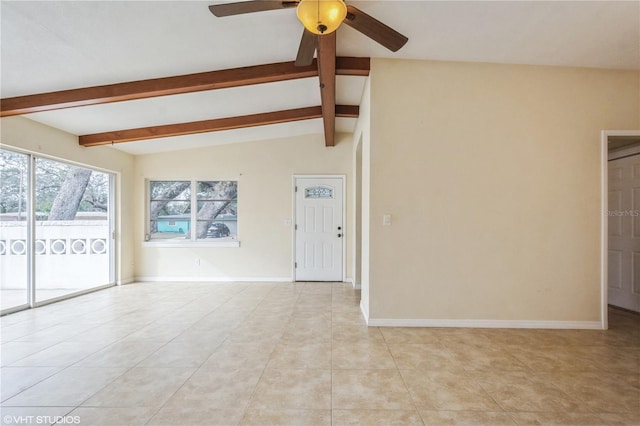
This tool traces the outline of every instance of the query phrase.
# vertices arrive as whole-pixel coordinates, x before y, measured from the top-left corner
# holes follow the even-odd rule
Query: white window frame
[[[165,178],[154,178],[152,179],[145,179],[145,234],[142,242],[143,247],[170,248],[216,247],[240,247],[240,242],[239,238],[240,232],[239,221],[237,220],[237,228],[236,235],[234,240],[218,241],[199,240],[195,239],[197,226],[197,182],[224,181],[234,181],[239,187],[239,180],[236,178],[211,178],[207,179]],[[191,215],[190,240],[150,240],[150,205],[151,199],[150,188],[151,182],[156,182],[159,181],[189,181],[191,184]],[[238,197],[235,202],[238,203]]]

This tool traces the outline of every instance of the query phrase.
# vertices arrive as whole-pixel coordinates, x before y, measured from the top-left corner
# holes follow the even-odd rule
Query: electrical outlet
[[[386,226],[390,226],[391,224],[391,216],[390,214],[387,214],[383,215],[383,225]]]
[[[196,258],[195,261],[195,265],[199,267],[201,262],[200,263],[200,258]]]

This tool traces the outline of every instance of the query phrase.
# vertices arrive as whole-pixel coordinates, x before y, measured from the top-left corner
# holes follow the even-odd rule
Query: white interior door
[[[344,236],[343,213],[343,177],[334,178],[296,178],[295,206],[295,281],[343,281],[343,240]]]
[[[640,312],[640,154],[630,157],[610,161],[608,165],[608,246],[608,304]]]

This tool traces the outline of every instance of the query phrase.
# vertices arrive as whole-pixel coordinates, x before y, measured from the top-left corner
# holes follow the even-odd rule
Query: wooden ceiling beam
[[[293,62],[285,62],[214,71],[169,77],[82,88],[8,98],[0,99],[0,117],[19,115],[68,108],[124,101],[218,89],[312,77],[318,76],[318,70],[315,59],[311,66],[296,67]],[[370,65],[369,58],[344,57],[337,60],[339,75],[355,75],[364,76],[369,75]]]
[[[336,57],[336,75],[361,76],[365,77],[370,75],[370,58],[366,57]]]
[[[193,122],[148,127],[99,133],[79,136],[79,145],[87,147],[105,145],[167,137],[235,129],[320,118],[324,115],[321,106],[311,107],[232,117]],[[359,113],[359,107],[338,105],[335,109],[335,113],[338,117],[357,118]]]
[[[336,110],[335,106],[336,90],[336,33],[334,32],[329,34],[318,36],[317,61],[320,86],[322,110],[325,138],[325,144],[327,147],[335,145],[335,116]]]

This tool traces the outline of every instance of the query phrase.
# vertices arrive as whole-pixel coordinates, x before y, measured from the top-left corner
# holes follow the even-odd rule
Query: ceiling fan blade
[[[248,13],[258,12],[296,7],[299,1],[281,1],[259,0],[255,0],[253,1],[248,1],[232,3],[219,4],[208,6],[211,13],[218,17],[222,17]]]
[[[343,22],[372,39],[392,51],[397,51],[405,45],[409,38],[405,36],[365,13],[355,7],[349,5],[347,8],[347,16]]]
[[[313,61],[314,56],[317,46],[317,36],[309,31],[305,28],[301,39],[295,63],[295,66],[306,66],[310,65]]]

